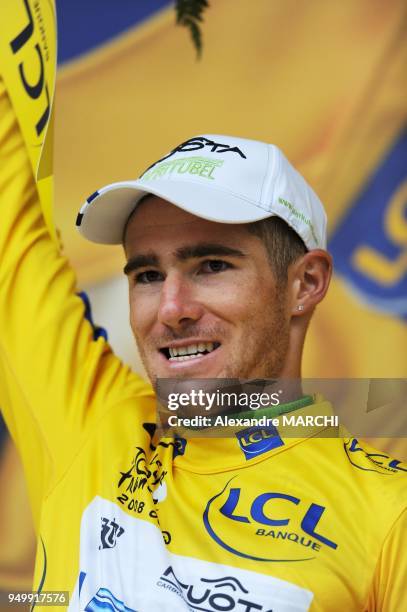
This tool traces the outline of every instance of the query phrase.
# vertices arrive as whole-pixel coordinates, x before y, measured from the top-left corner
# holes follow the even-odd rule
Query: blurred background
[[[330,290],[312,322],[304,356],[303,376],[319,378],[407,378],[407,138],[405,130],[407,110],[407,4],[402,0],[213,0],[204,14],[202,58],[198,61],[188,31],[175,25],[174,2],[162,0],[57,0],[58,34],[58,67],[56,97],[54,167],[55,177],[55,222],[60,231],[66,253],[77,271],[79,287],[90,295],[94,320],[107,329],[111,343],[118,354],[137,371],[142,371],[128,324],[127,289],[122,270],[124,259],[120,248],[93,245],[84,241],[75,230],[76,213],[89,194],[106,183],[135,177],[168,150],[189,137],[202,133],[228,134],[276,143],[316,190],[327,210],[329,221],[329,248],[334,258],[336,272]],[[0,490],[12,492],[0,507],[0,589],[30,587],[35,543],[19,460],[7,436],[1,435]],[[407,459],[406,440],[396,438],[375,440],[375,445],[402,459]]]

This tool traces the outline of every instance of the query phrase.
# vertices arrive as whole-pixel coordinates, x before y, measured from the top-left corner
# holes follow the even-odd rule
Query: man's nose
[[[192,282],[181,275],[177,273],[171,274],[170,272],[163,283],[161,293],[158,314],[158,321],[163,324],[174,329],[181,329],[199,320],[203,313],[203,306],[198,300]]]

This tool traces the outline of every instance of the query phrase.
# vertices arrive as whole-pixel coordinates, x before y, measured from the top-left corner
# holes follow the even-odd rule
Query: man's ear
[[[291,304],[293,316],[300,316],[306,314],[311,314],[316,305],[323,299],[328,289],[332,272],[332,257],[326,250],[316,249],[307,253],[294,263],[289,271],[289,278],[291,289]]]

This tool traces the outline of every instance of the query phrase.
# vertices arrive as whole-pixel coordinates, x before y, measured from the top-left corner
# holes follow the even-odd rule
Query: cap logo
[[[294,216],[307,225],[310,229],[314,240],[318,246],[319,242],[315,232],[314,227],[310,219],[307,217],[300,211],[290,202],[281,197],[278,198],[279,203],[289,209]]]
[[[141,180],[145,181],[149,181],[168,177],[174,173],[177,174],[187,174],[200,176],[214,181],[215,177],[213,175],[216,168],[222,166],[225,160],[215,160],[203,157],[193,156],[194,157],[180,158],[162,162],[159,164],[154,166],[143,175]]]
[[[162,162],[178,152],[187,152],[199,150],[208,147],[212,153],[226,153],[228,152],[237,154],[244,159],[246,159],[246,155],[236,146],[232,147],[226,144],[218,143],[204,137],[195,137],[182,143],[176,147],[168,154],[147,168],[140,178],[143,178],[145,174],[158,164]]]

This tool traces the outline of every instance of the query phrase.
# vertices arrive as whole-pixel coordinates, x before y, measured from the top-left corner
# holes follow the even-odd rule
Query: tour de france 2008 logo
[[[407,136],[405,132],[396,142],[369,181],[362,192],[346,214],[329,242],[329,248],[334,258],[336,272],[344,279],[354,295],[377,310],[405,319],[407,318],[407,179],[405,162],[407,151]]]

